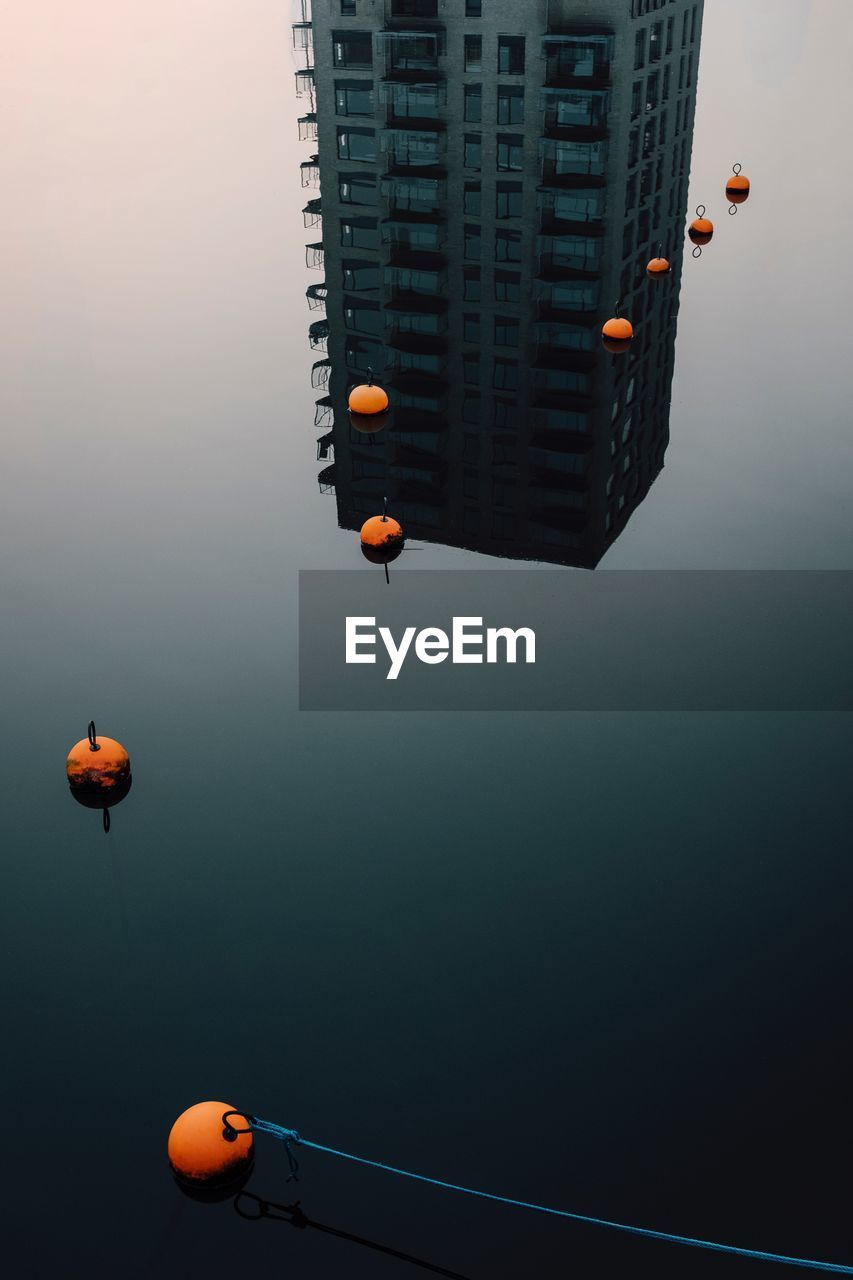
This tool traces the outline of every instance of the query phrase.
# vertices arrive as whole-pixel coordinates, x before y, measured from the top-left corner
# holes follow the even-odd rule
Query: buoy
[[[369,417],[384,413],[389,407],[389,398],[384,389],[373,382],[373,369],[368,368],[368,382],[354,387],[351,391],[348,398],[348,407],[352,413]]]
[[[688,228],[688,234],[690,239],[695,245],[700,247],[710,242],[714,233],[714,225],[712,221],[705,217],[706,210],[704,205],[699,205],[696,210],[697,216],[690,224]]]
[[[208,1200],[227,1199],[243,1186],[251,1173],[254,1161],[254,1139],[251,1131],[239,1130],[226,1125],[222,1117],[235,1110],[229,1103],[211,1101],[196,1103],[181,1114],[174,1123],[168,1137],[167,1150],[170,1166],[181,1189],[194,1198]]]
[[[606,321],[601,329],[603,345],[605,349],[615,354],[621,353],[627,350],[633,336],[633,326],[630,321],[619,315],[620,304],[617,302],[614,316]]]
[[[94,720],[89,722],[87,738],[77,743],[67,755],[66,772],[73,798],[85,808],[102,809],[104,832],[110,832],[109,809],[121,802],[131,790],[132,780],[129,756],[123,746],[112,738],[96,735]]]
[[[671,269],[671,264],[667,258],[659,256],[650,260],[646,268],[647,274],[653,278],[659,278],[669,273]]]
[[[728,179],[726,185],[726,197],[733,206],[743,203],[748,199],[750,192],[750,180],[741,173],[741,164],[735,164],[733,168],[733,174]]]
[[[382,515],[369,518],[362,526],[360,532],[360,540],[362,553],[371,563],[388,565],[400,555],[404,546],[404,536],[402,526],[395,520],[387,515],[387,499]]]
[[[68,754],[66,764],[67,778],[76,798],[85,804],[84,796],[96,801],[89,807],[101,807],[105,800],[114,802],[113,795],[124,787],[124,795],[129,787],[131,771],[128,753],[119,742],[109,737],[96,735],[94,721],[88,725],[88,736],[74,745]]]

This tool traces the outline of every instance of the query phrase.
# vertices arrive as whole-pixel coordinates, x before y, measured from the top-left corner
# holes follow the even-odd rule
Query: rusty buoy
[[[236,1110],[226,1102],[206,1101],[191,1106],[176,1119],[168,1136],[167,1147],[168,1160],[178,1185],[193,1198],[209,1201],[230,1198],[244,1185],[252,1171],[254,1159],[254,1139],[250,1128],[238,1130],[225,1123],[225,1117]]]

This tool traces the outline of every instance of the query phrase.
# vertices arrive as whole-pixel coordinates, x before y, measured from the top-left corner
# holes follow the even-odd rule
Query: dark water
[[[357,565],[356,535],[338,527],[334,497],[319,492],[305,301],[304,233],[288,16],[272,3],[9,3],[2,18],[8,69],[0,115],[7,181],[2,362],[4,449],[1,490],[4,820],[5,1252],[16,1276],[415,1275],[411,1266],[337,1239],[183,1200],[165,1167],[165,1138],[174,1116],[197,1099],[221,1097],[331,1144],[457,1181],[583,1212],[785,1253],[853,1262],[848,1153],[850,1128],[849,721],[842,715],[300,715],[296,709],[296,570]],[[666,466],[603,567],[851,567],[847,224],[848,6],[840,0],[709,0],[705,11],[688,205],[714,201],[718,234],[700,259],[684,258]],[[473,1277],[746,1274],[760,1264],[653,1244],[460,1199],[306,1153],[296,1191],[281,1146],[261,1142],[251,1190],[274,1201],[301,1197],[308,1216]],[[99,815],[74,806],[62,777],[63,757],[92,716],[132,752],[135,784],[104,839]],[[755,183],[736,219],[725,216],[720,186],[736,160]],[[422,567],[487,567],[489,558],[424,541]]]

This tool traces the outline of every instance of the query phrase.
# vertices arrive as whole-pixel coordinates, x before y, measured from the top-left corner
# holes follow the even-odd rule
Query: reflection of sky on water
[[[175,1207],[162,1149],[170,1118],[196,1097],[222,1095],[331,1141],[498,1189],[704,1233],[778,1248],[851,1259],[842,1135],[849,1130],[849,861],[843,848],[850,732],[832,717],[488,717],[296,717],[293,679],[295,568],[361,564],[356,543],[317,491],[302,225],[289,26],[278,2],[12,0],[5,7],[0,143],[4,157],[1,533],[5,883],[0,918],[11,961],[2,996],[10,1096],[26,1115],[8,1201],[18,1275],[127,1274],[166,1240],[160,1272],[378,1276],[377,1264],[296,1231],[265,1232],[200,1206]],[[850,5],[817,2],[796,59],[789,26],[767,26],[768,53],[789,71],[765,80],[745,3],[707,4],[689,207],[704,201],[719,227],[713,244],[684,270],[667,465],[607,565],[849,566],[851,452],[846,344]],[[301,1191],[311,1215],[476,1275],[638,1273],[683,1277],[684,1256],[634,1246],[421,1196],[311,1160]],[[135,782],[107,837],[66,792],[63,755],[92,716],[132,753]],[[752,199],[730,220],[721,189],[735,160],[754,180]],[[277,1198],[286,1169],[266,1148],[256,1190]],[[423,567],[491,563],[430,546]],[[733,1275],[739,1264],[691,1259],[692,1277]],[[125,1117],[88,1125],[67,1142],[68,1117]]]

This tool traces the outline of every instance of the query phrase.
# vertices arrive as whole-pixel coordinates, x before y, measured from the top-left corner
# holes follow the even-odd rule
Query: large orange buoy
[[[697,216],[690,224],[688,228],[688,235],[692,242],[698,247],[705,245],[712,239],[714,232],[714,223],[705,216],[706,209],[704,205],[699,205],[696,210]]]
[[[176,1179],[183,1190],[195,1198],[213,1200],[229,1197],[242,1187],[251,1173],[254,1160],[254,1137],[249,1127],[226,1125],[224,1117],[235,1110],[229,1103],[207,1101],[195,1104],[181,1114],[174,1123],[168,1137],[167,1150],[169,1162]]]
[[[619,315],[619,303],[617,303],[615,315],[604,323],[601,331],[603,344],[605,349],[615,354],[626,351],[630,345],[633,334],[633,326],[630,321]]]
[[[362,526],[360,532],[360,540],[362,553],[371,563],[388,565],[400,555],[404,546],[404,536],[402,526],[395,520],[387,515],[387,500],[382,515],[369,518]]]
[[[368,368],[368,382],[354,387],[351,391],[348,398],[348,407],[352,413],[369,417],[383,413],[389,408],[389,398],[384,389],[373,382],[373,370]]]
[[[66,764],[67,777],[72,790],[79,797],[88,796],[100,802],[110,799],[115,793],[123,788],[125,795],[131,774],[130,760],[127,752],[121,744],[112,738],[96,735],[94,721],[88,726],[88,737],[75,744],[68,754]],[[100,807],[99,803],[91,807]]]
[[[646,270],[649,277],[654,278],[659,278],[669,273],[671,269],[671,264],[667,258],[659,256],[650,260],[647,265]]]
[[[735,164],[733,168],[733,174],[728,179],[726,185],[726,196],[732,206],[744,203],[749,197],[751,184],[748,178],[741,173],[741,164]],[[735,211],[730,209],[730,213]]]

